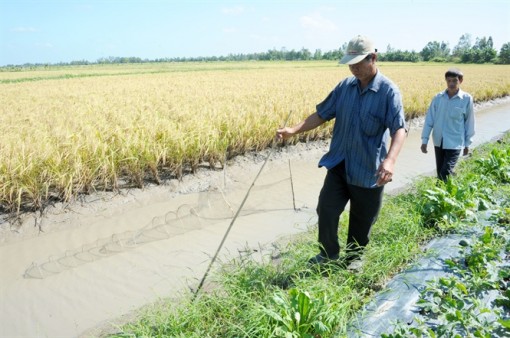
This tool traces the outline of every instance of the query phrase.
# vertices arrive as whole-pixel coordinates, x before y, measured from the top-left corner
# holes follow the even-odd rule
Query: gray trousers
[[[346,178],[345,165],[343,161],[340,164],[328,171],[322,188],[320,194],[317,208],[319,233],[318,239],[322,256],[330,257],[339,254],[340,248],[338,237],[338,228],[340,216],[344,210],[350,200],[349,225],[346,247],[347,254],[355,256],[360,254],[364,247],[368,244],[371,227],[376,222],[382,203],[384,186],[373,188],[365,188],[353,185],[347,183]]]

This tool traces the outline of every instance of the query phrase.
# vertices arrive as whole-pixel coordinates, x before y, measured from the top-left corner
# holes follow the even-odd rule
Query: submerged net
[[[25,270],[24,278],[30,278],[43,279],[70,269],[107,257],[136,248],[147,243],[169,239],[187,232],[200,229],[218,222],[233,218],[241,202],[238,194],[232,193],[234,202],[229,201],[224,190],[217,188],[212,188],[199,194],[198,200],[195,205],[184,204],[174,210],[168,212],[164,215],[155,217],[147,224],[139,229],[120,233],[116,233],[106,238],[102,238],[73,250],[69,250],[60,255],[50,257],[44,261],[34,262]],[[290,178],[276,180],[267,175],[259,185],[253,187],[252,193],[261,196],[266,196],[269,188],[287,191],[289,197],[285,208],[292,209],[292,197]],[[278,208],[277,204],[268,206],[263,203],[247,203],[239,215],[245,215],[264,212]]]

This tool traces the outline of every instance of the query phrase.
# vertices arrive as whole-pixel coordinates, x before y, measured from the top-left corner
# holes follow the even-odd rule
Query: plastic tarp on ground
[[[348,337],[379,337],[384,333],[393,333],[397,321],[412,325],[415,318],[419,316],[419,308],[415,305],[420,297],[420,293],[426,286],[428,281],[454,274],[445,263],[445,259],[460,257],[460,240],[471,241],[473,235],[480,232],[473,229],[468,233],[454,234],[434,239],[428,243],[425,249],[426,254],[422,257],[408,269],[394,277],[380,293],[371,302],[366,305],[354,321],[348,328]],[[489,294],[483,301],[488,303],[493,301],[493,295]]]

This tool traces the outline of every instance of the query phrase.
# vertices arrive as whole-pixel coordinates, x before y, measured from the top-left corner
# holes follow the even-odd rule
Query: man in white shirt
[[[447,89],[437,94],[433,99],[427,112],[424,125],[421,136],[422,140],[421,151],[427,154],[427,145],[431,131],[435,152],[437,175],[440,180],[445,181],[451,175],[462,151],[464,156],[468,154],[472,139],[475,133],[475,124],[473,104],[473,99],[470,94],[461,90],[460,85],[463,81],[463,74],[458,68],[451,68],[445,74]]]

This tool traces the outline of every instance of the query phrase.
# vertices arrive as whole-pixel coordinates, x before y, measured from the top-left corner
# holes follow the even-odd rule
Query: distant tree
[[[460,37],[458,44],[453,48],[452,55],[455,57],[461,58],[463,54],[468,52],[471,48],[472,47],[471,42],[471,35],[467,33]]]
[[[308,49],[304,48],[302,48],[298,55],[297,59],[300,60],[310,60],[312,59],[312,55],[310,51]]]
[[[293,49],[285,53],[285,60],[289,61],[296,60],[297,58],[297,52]]]
[[[484,63],[493,62],[497,55],[497,51],[493,47],[493,42],[492,37],[489,36],[489,38],[481,37],[483,38],[477,38],[475,43],[472,49],[472,57],[471,61],[475,63]]]
[[[316,49],[314,53],[313,58],[315,60],[321,60],[323,56],[321,49]]]
[[[339,60],[343,57],[344,53],[341,48],[336,50],[325,52],[323,55],[323,59],[326,60]]]
[[[462,63],[471,63],[473,62],[475,51],[474,53],[473,49],[470,49],[466,51],[460,56],[460,59]]]
[[[399,62],[419,62],[421,59],[420,54],[414,51],[403,51],[394,49],[389,46],[388,45],[387,51],[386,53],[382,53],[378,56],[380,61]]]
[[[438,61],[442,61],[447,59],[450,53],[449,46],[447,42],[442,42],[434,41],[428,43],[422,50],[420,53],[424,61],[432,61],[430,60]]]
[[[506,64],[510,64],[510,42],[506,42],[508,43],[503,44],[500,50],[499,54],[498,63]]]
[[[275,49],[274,49],[267,51],[267,60],[282,60],[284,59],[283,54],[284,52],[281,50],[279,51]]]

